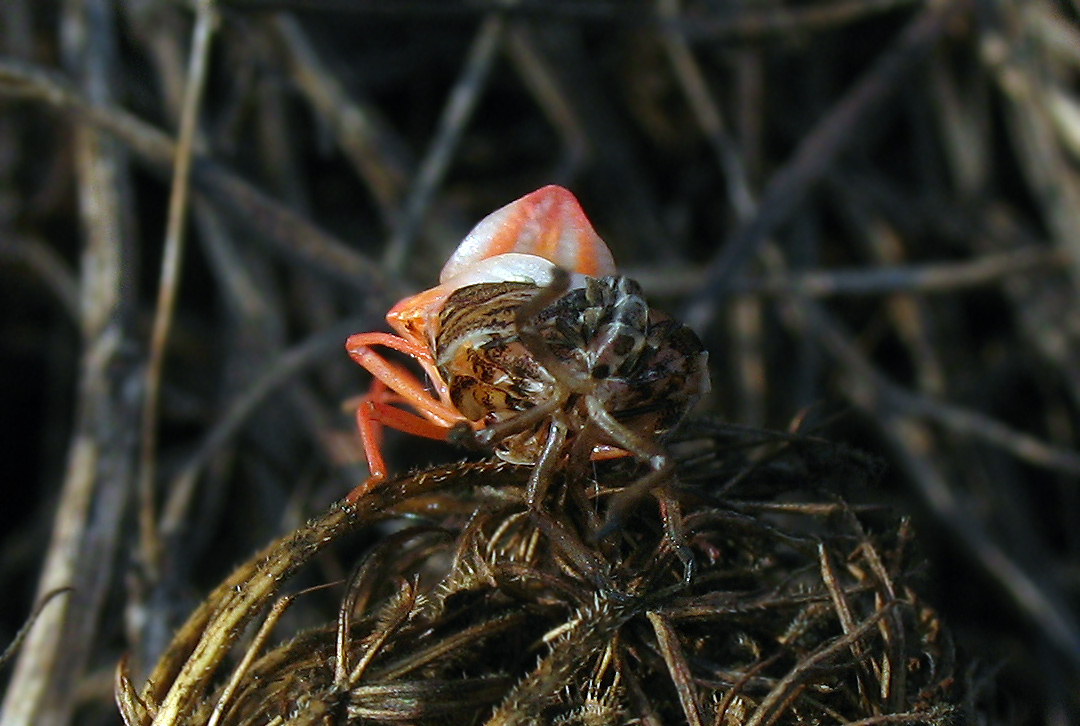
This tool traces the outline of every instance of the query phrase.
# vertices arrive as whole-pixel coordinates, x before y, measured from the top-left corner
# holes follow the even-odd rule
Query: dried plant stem
[[[653,629],[672,680],[675,685],[683,712],[690,726],[702,726],[701,706],[695,691],[691,672],[674,628],[660,613],[647,611],[646,615]]]
[[[19,650],[33,626],[37,621],[43,611],[54,598],[71,592],[71,587],[64,587],[46,594],[36,605],[33,611],[11,641],[0,655],[0,667],[4,666]]]
[[[155,496],[157,429],[161,374],[179,286],[184,245],[191,166],[200,105],[205,85],[212,34],[217,21],[214,0],[199,0],[197,9],[177,146],[172,191],[170,196],[164,253],[145,381],[144,405],[142,410],[138,490],[139,496],[139,524],[141,559],[152,579],[156,579],[161,545],[157,532]]]
[[[891,606],[885,606],[859,624],[857,628],[823,646],[815,653],[801,660],[769,693],[761,702],[750,719],[746,722],[746,726],[760,726],[764,724],[772,723],[771,715],[793,694],[801,690],[800,682],[816,669],[829,660],[838,656],[840,652],[850,649],[862,639],[868,636],[882,618],[891,610]]]
[[[412,171],[411,160],[405,156],[401,141],[393,137],[391,130],[372,105],[354,100],[329,71],[300,23],[291,15],[279,14],[274,20],[274,27],[288,51],[289,69],[298,88],[304,93],[311,104],[330,125],[338,145],[363,179],[378,204],[384,226],[390,230],[404,192],[407,178]]]
[[[73,322],[77,325],[81,316],[80,293],[78,282],[72,270],[59,256],[54,249],[46,244],[45,240],[35,237],[20,236],[0,239],[0,260],[6,259],[24,264],[49,288]]]
[[[178,632],[173,645],[157,665],[141,693],[136,694],[126,674],[126,664],[120,663],[117,678],[121,704],[130,709],[124,716],[132,723],[143,723],[139,711],[150,709],[156,713],[153,720],[156,726],[179,726],[197,708],[209,684],[209,676],[220,666],[245,627],[278,593],[288,578],[324,548],[346,533],[385,518],[390,507],[397,502],[444,488],[474,486],[482,480],[497,486],[505,477],[519,485],[524,481],[514,467],[501,463],[483,463],[460,468],[428,471],[385,482],[355,502],[341,501],[317,518],[269,546],[235,571],[212,592]]]
[[[832,0],[818,5],[805,6],[747,7],[745,11],[735,14],[731,18],[670,20],[665,24],[672,25],[689,38],[700,40],[733,36],[752,37],[793,33],[807,33],[854,22],[871,14],[887,12],[897,8],[915,4],[922,0]]]
[[[130,342],[133,306],[129,232],[124,223],[130,214],[125,153],[112,139],[88,127],[79,127],[76,134],[75,159],[84,245],[80,283],[79,318],[83,347],[80,363],[75,425],[68,451],[67,469],[38,586],[39,598],[66,587],[74,592],[43,613],[24,642],[0,714],[3,726],[29,724],[63,726],[71,721],[75,707],[73,693],[94,648],[105,596],[114,579],[113,570],[122,533],[120,528],[133,478],[135,399],[127,387],[135,371],[126,347]],[[114,74],[115,36],[110,2],[95,0],[71,6],[63,21],[68,24],[66,53],[69,64],[79,72],[88,97],[100,102],[109,101]]]
[[[525,86],[559,135],[563,150],[562,157],[551,175],[553,181],[570,179],[580,169],[589,153],[589,142],[580,117],[562,89],[556,70],[540,51],[530,29],[526,26],[513,24],[508,31],[508,40],[505,44],[507,54]]]
[[[663,35],[666,49],[675,74],[692,109],[698,124],[716,155],[718,165],[724,174],[727,184],[729,203],[740,221],[744,222],[752,217],[756,209],[756,200],[736,145],[726,129],[719,104],[709,91],[705,75],[693,55],[684,37],[674,29],[672,24],[677,22],[679,14],[679,0],[658,0],[659,13],[669,24]]]
[[[1074,668],[1080,668],[1080,628],[1064,597],[1051,582],[1036,579],[1011,552],[1002,547],[983,523],[970,515],[977,507],[956,491],[940,474],[942,467],[932,444],[932,438],[926,425],[909,417],[885,413],[882,417],[883,429],[893,445],[904,454],[904,466],[937,516],[948,525],[948,530],[961,541],[984,569],[1028,618],[1033,627],[1043,632],[1047,643],[1051,643]]]
[[[846,379],[853,398],[873,404],[874,412],[894,411],[935,421],[957,433],[992,443],[1020,459],[1035,465],[1057,470],[1074,476],[1080,473],[1080,452],[1047,443],[1032,435],[1015,429],[991,417],[975,411],[912,392],[890,380],[868,361],[835,321],[818,306],[805,303],[802,308],[806,314],[813,317],[812,329],[817,340],[847,371]]]
[[[1035,248],[1022,248],[1005,252],[993,252],[961,262],[918,264],[891,264],[887,266],[856,269],[802,270],[770,273],[764,276],[743,276],[731,283],[730,292],[736,295],[758,295],[774,297],[803,297],[819,299],[909,293],[937,294],[958,293],[970,288],[997,284],[1022,275],[1038,275],[1064,269],[1068,263],[1066,251]],[[645,269],[628,271],[644,288],[657,295],[684,295],[704,280],[701,270],[672,267],[661,272]]]
[[[260,625],[256,634],[240,662],[234,670],[225,686],[220,693],[209,720],[206,726],[218,726],[226,710],[230,705],[230,700],[237,689],[242,679],[262,649],[268,643],[271,634],[278,621],[296,598],[292,595],[287,595],[278,599],[271,608],[268,614]]]
[[[983,567],[1030,617],[1035,626],[1046,631],[1047,641],[1055,644],[1068,659],[1080,667],[1080,626],[1062,603],[1063,599],[1051,586],[1035,581],[1015,559],[995,541],[984,525],[970,514],[976,507],[963,503],[963,497],[941,477],[939,465],[934,463],[933,438],[920,418],[929,418],[959,433],[987,441],[1030,463],[1076,474],[1080,471],[1080,453],[1052,446],[980,414],[910,393],[889,381],[858,353],[857,348],[820,306],[805,300],[797,307],[787,306],[788,315],[802,320],[801,327],[829,352],[846,371],[842,378],[847,395],[857,405],[873,414],[899,451],[903,452],[905,465],[935,514],[963,541]]]
[[[350,332],[362,328],[365,324],[355,320],[347,320],[315,335],[308,340],[284,352],[271,361],[266,370],[255,376],[250,385],[236,395],[186,463],[171,480],[165,504],[160,519],[160,531],[164,538],[176,535],[184,522],[184,513],[188,511],[199,475],[268,397],[297,376],[306,367],[312,365],[332,351],[340,348],[341,342]]]

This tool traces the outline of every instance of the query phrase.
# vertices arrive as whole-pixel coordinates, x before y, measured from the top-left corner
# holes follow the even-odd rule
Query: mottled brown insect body
[[[673,463],[656,436],[675,425],[709,386],[706,355],[697,337],[686,327],[649,308],[637,283],[617,275],[611,253],[592,227],[572,193],[549,185],[494,212],[476,224],[444,266],[436,286],[400,301],[386,315],[394,334],[375,331],[352,335],[345,344],[350,355],[375,378],[371,389],[357,407],[357,422],[371,474],[349,497],[358,499],[387,476],[380,445],[383,426],[432,439],[449,440],[472,448],[494,450],[503,460],[533,466],[528,489],[528,504],[538,510],[557,472],[581,481],[590,460],[630,455],[652,470],[628,485],[614,509],[620,511],[673,478]],[[426,381],[377,352],[378,347],[395,350],[413,359],[423,370]],[[678,522],[671,518],[672,539],[677,540]]]
[[[518,333],[517,312],[541,291],[536,285],[517,282],[483,283],[460,288],[446,300],[434,338],[435,360],[455,406],[466,417],[490,427],[538,405],[557,405],[551,416],[497,442],[495,451],[505,460],[517,463],[534,463],[546,440],[553,418],[565,424],[568,439],[585,436],[586,452],[595,444],[623,445],[609,439],[590,417],[588,399],[614,417],[622,425],[639,434],[654,436],[674,426],[708,389],[707,354],[692,330],[648,306],[637,283],[625,277],[584,278],[584,286],[567,291],[528,322],[563,369],[550,371],[522,341]]]

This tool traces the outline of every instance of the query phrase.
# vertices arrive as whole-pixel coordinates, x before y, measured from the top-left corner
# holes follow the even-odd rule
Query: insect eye
[[[607,364],[598,364],[592,368],[590,373],[593,379],[606,379],[610,374],[610,366]]]

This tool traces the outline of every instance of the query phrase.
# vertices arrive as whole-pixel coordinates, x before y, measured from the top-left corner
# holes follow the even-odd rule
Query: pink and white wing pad
[[[571,192],[561,186],[549,185],[522,197],[488,215],[473,228],[444,266],[440,275],[440,283],[445,283],[462,275],[466,270],[489,258],[512,253],[537,256],[572,272],[592,277],[615,275],[614,260],[605,243],[596,233],[577,200]]]
[[[456,290],[471,284],[517,281],[543,286],[550,283],[556,265],[571,272],[570,288],[584,287],[584,277],[602,277],[616,274],[613,258],[605,243],[596,233],[574,195],[563,187],[549,185],[527,195],[492,213],[478,223],[466,237],[442,269],[439,285],[400,301],[387,314],[388,324],[402,337],[422,345],[432,345],[438,326],[438,316],[447,298]]]
[[[484,258],[461,269],[459,273],[441,281],[441,285],[456,290],[469,285],[484,283],[521,282],[544,286],[550,284],[553,277],[556,264],[538,255],[515,252],[507,252]],[[572,287],[584,287],[584,276],[579,273],[572,273]]]

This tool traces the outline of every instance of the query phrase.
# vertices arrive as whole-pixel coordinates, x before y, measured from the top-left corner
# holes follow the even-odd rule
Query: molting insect
[[[528,489],[529,506],[539,506],[556,466],[583,467],[591,459],[630,455],[649,464],[651,472],[631,486],[642,494],[657,485],[670,470],[670,460],[655,438],[676,424],[709,387],[706,353],[693,331],[647,305],[638,283],[616,274],[611,253],[592,227],[574,196],[564,188],[548,185],[496,211],[476,225],[442,269],[439,285],[397,303],[386,317],[395,334],[374,332],[352,335],[345,344],[350,356],[376,379],[356,412],[371,477],[350,496],[359,496],[387,476],[380,446],[383,425],[417,435],[490,447],[505,461],[534,465]],[[391,362],[374,350],[380,347],[398,351],[415,359],[430,381],[430,389],[406,368]]]

